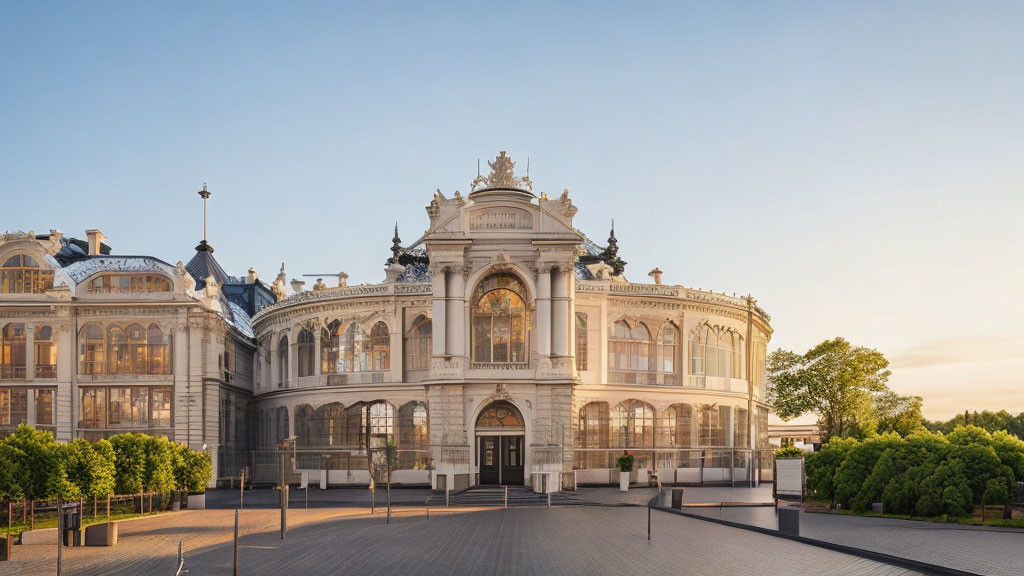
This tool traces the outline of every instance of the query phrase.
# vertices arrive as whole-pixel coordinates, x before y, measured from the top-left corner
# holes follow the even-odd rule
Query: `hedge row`
[[[212,474],[212,462],[208,453],[191,450],[165,438],[133,433],[120,434],[94,443],[80,438],[68,443],[58,443],[51,432],[38,430],[22,424],[14,433],[0,441],[0,500],[17,499],[46,500],[60,496],[66,499],[101,498],[115,494],[135,494],[145,492],[169,493],[176,490],[204,492]]]
[[[1015,481],[1024,479],[1024,441],[1003,431],[993,434],[974,426],[959,426],[947,435],[939,433],[919,433],[904,438],[894,434],[878,436],[862,441],[851,439],[833,439],[818,452],[806,456],[807,487],[813,495],[856,511],[866,511],[873,502],[881,502],[886,513],[922,516],[968,516],[983,497],[986,504],[1006,504],[1015,490]]]

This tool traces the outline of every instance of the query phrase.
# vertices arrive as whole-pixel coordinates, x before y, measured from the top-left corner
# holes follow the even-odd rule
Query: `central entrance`
[[[508,401],[496,401],[483,410],[478,418],[476,427],[478,448],[479,481],[480,485],[524,485],[525,426],[520,411]]]

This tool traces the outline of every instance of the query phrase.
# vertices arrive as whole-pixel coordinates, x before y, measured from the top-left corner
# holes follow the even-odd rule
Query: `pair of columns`
[[[563,357],[572,355],[572,345],[571,330],[574,325],[571,321],[573,313],[573,304],[571,296],[574,283],[572,268],[567,266],[552,266],[540,269],[538,275],[536,307],[537,313],[537,352],[542,357],[552,356]]]
[[[573,355],[572,329],[574,277],[572,267],[564,265],[549,265],[539,269],[537,277],[535,346],[540,357]],[[467,336],[469,332],[469,310],[473,303],[468,302],[465,269],[459,266],[448,266],[440,269],[433,276],[433,337],[432,352],[434,356],[470,356],[470,351],[467,346]]]

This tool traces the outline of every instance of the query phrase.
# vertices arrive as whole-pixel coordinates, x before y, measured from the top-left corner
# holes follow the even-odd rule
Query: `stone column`
[[[400,309],[395,317],[394,324],[394,329],[390,331],[390,377],[392,382],[400,382],[404,381],[403,375],[404,357],[404,334],[405,330],[404,313],[404,309]]]
[[[465,276],[463,267],[456,267],[449,271],[446,300],[446,325],[447,353],[456,356],[465,356],[465,332],[464,328],[465,300]]]
[[[537,320],[536,324],[537,352],[540,357],[549,357],[551,353],[551,305],[552,275],[550,267],[546,267],[539,270],[538,275],[536,304]]]
[[[313,360],[314,364],[312,368],[312,374],[318,376],[321,374],[321,337],[322,331],[320,325],[318,324],[313,328],[314,334],[314,353]],[[326,384],[321,382],[318,384]]]
[[[58,349],[56,392],[54,400],[53,416],[56,427],[56,439],[60,441],[69,441],[73,439],[78,422],[76,374],[77,370],[77,357],[76,334],[73,321],[68,324],[54,327],[54,335]]]
[[[26,372],[26,379],[31,381],[35,379],[35,361],[34,340],[35,324],[25,323],[26,360],[25,364]]]
[[[566,268],[560,267],[552,272],[551,293],[551,309],[552,335],[551,350],[552,356],[564,357],[569,355],[569,344],[568,339],[570,332],[568,325],[569,319],[569,303],[568,284]]]
[[[288,344],[289,344],[288,357],[288,380],[284,387],[289,388],[298,387],[298,337],[302,329],[297,324],[291,332],[290,330]]]
[[[600,302],[600,314],[596,319],[599,338],[597,340],[598,350],[596,355],[591,355],[591,358],[595,358],[599,360],[598,371],[599,371],[600,383],[604,384],[608,383],[608,367],[610,363],[608,341],[609,322],[608,313],[608,297],[603,297]]]
[[[432,281],[433,298],[432,303],[433,308],[432,317],[432,355],[437,356],[445,355],[447,350],[446,341],[446,291],[447,285],[446,281],[447,271],[442,267],[436,267],[433,272]]]

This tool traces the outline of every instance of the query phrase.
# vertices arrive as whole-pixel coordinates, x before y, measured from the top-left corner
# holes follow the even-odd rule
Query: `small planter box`
[[[85,532],[85,546],[111,546],[116,545],[118,537],[118,524],[115,522],[97,524],[86,527]]]
[[[54,545],[57,541],[57,528],[41,528],[43,529],[28,530],[21,533],[21,545]]]
[[[188,495],[187,499],[187,503],[186,507],[191,510],[201,509],[205,509],[206,494],[205,493],[201,494],[192,494]]]

